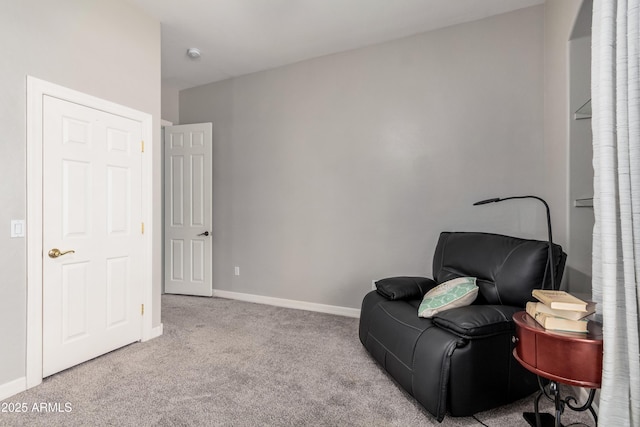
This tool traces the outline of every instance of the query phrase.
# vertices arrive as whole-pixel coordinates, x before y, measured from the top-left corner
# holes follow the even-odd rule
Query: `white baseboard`
[[[159,337],[163,334],[163,326],[162,322],[159,326],[152,328],[150,337],[149,338],[149,339],[153,339]]]
[[[150,328],[149,331],[148,335],[143,335],[141,340],[139,341],[144,342],[145,342],[158,337],[162,335],[163,333],[163,326],[162,322],[159,326]]]
[[[26,390],[26,377],[22,377],[4,384],[0,384],[0,400],[3,400]]]
[[[213,289],[213,297],[217,297],[255,303],[302,310],[312,311],[348,317],[360,318],[360,309],[356,309],[315,303],[271,297]]]

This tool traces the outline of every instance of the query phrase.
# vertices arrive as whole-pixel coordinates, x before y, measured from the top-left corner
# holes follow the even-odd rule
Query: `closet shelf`
[[[592,116],[591,99],[590,99],[582,105],[574,114],[574,120],[590,119]]]
[[[581,198],[575,199],[574,204],[575,207],[593,207],[593,197],[589,198]]]

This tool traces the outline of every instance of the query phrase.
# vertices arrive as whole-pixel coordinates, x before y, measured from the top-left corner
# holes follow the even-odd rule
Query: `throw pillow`
[[[430,318],[436,314],[445,310],[469,305],[476,299],[479,289],[476,283],[476,278],[472,277],[460,277],[445,282],[435,287],[425,294],[418,310],[418,316],[428,318]]]

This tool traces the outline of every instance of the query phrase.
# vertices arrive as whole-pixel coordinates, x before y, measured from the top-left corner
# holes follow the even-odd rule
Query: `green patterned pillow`
[[[418,310],[418,316],[428,318],[430,318],[439,312],[453,308],[469,305],[476,299],[479,289],[476,284],[476,278],[472,277],[460,277],[443,283],[435,287],[425,294]]]

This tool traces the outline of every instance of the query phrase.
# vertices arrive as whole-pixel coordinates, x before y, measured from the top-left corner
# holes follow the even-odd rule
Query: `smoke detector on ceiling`
[[[196,48],[189,48],[187,51],[187,56],[192,59],[196,59],[200,58],[201,54],[200,50]]]

